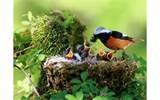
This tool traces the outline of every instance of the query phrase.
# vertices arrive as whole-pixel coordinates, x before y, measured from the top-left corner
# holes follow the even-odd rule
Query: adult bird
[[[123,33],[116,31],[104,28],[105,27],[97,27],[93,34],[93,37],[91,38],[91,42],[96,42],[97,38],[98,39],[108,48],[115,51],[120,50],[124,50],[129,46],[135,42],[133,39],[133,38],[130,37],[123,34]]]

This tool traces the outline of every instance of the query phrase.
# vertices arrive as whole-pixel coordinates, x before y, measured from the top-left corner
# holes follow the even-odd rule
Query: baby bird
[[[107,52],[103,50],[105,49],[100,49],[96,57],[97,57],[97,60],[101,60],[108,61],[112,60],[113,56],[113,53],[111,52]]]
[[[89,56],[90,48],[86,46],[86,42],[85,41],[83,45],[81,44],[77,45],[76,48],[77,52],[78,52],[82,59],[83,60]]]
[[[64,57],[70,60],[71,60],[81,61],[82,60],[79,54],[77,53],[72,53],[74,52],[70,49],[72,48],[67,48],[64,52]]]

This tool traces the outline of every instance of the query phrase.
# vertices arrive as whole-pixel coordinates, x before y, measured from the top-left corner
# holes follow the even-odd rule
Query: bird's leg
[[[118,50],[114,50],[113,53],[115,54],[117,51]]]
[[[84,40],[83,45],[85,48],[86,44],[86,40]]]
[[[128,56],[126,52],[125,53],[125,49],[122,49],[122,58],[124,59],[128,58]]]
[[[89,42],[86,41],[88,40],[84,40],[83,46],[85,47],[83,48],[89,48],[90,44]]]
[[[84,46],[84,48],[87,48],[87,41],[85,39],[83,44]]]

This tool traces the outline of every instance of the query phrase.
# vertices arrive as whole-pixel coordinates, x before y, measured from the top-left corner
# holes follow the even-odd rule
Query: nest
[[[96,80],[97,84],[97,86],[106,86],[115,91],[115,92],[119,92],[125,88],[129,85],[134,75],[137,68],[136,62],[126,59],[115,58],[110,61],[101,61],[103,60],[97,61],[98,62],[92,64],[92,63],[89,61],[94,59],[89,59],[82,62],[78,62],[67,60],[64,58],[59,56],[59,57],[54,56],[46,60],[45,64],[44,62],[43,70],[45,74],[47,81],[46,83],[47,87],[52,88],[52,89],[57,91],[62,90],[66,90],[70,91],[71,89],[71,85],[70,81],[75,78],[81,79],[80,78],[80,73],[87,70],[89,75],[88,77],[94,80]]]

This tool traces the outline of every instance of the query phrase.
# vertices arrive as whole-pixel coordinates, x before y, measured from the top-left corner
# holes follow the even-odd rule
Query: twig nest
[[[116,58],[111,61],[104,61],[100,60],[95,62],[97,63],[90,63],[88,62],[92,62],[93,59],[89,58],[88,59],[83,61],[84,62],[78,62],[73,60],[69,60],[59,56],[60,57],[52,57],[48,59],[47,60],[44,64],[43,68],[47,77],[48,86],[54,89],[55,90],[70,90],[71,88],[71,82],[70,84],[71,79],[75,78],[79,78],[80,80],[80,73],[87,70],[89,74],[89,78],[90,78],[97,81],[97,86],[108,86],[111,90],[112,88],[115,92],[119,92],[123,89],[130,84],[131,81],[137,68],[137,66],[135,62],[131,60],[126,59],[126,60],[118,58]]]
[[[110,62],[100,61],[95,65],[94,65],[88,70],[91,78],[97,79],[96,80],[100,86],[108,86],[108,87],[116,92],[120,92],[123,89],[130,84],[131,80],[134,76],[134,74],[137,68],[136,63],[133,61],[119,59],[115,59]]]

